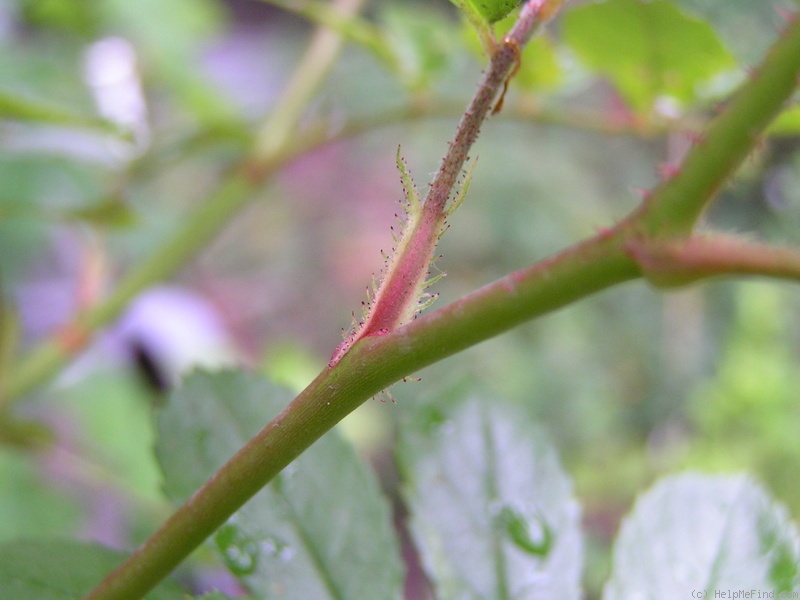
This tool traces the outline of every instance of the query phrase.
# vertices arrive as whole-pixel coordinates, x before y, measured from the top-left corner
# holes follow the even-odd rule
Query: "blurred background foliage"
[[[65,371],[0,416],[0,539],[60,533],[126,546],[139,541],[169,512],[154,459],[151,409],[188,366],[238,364],[259,369],[297,390],[325,364],[388,248],[400,191],[393,161],[399,143],[421,188],[434,170],[483,66],[476,45],[446,0],[423,2],[374,0],[366,11],[399,61],[393,67],[350,44],[307,114],[308,124],[323,119],[332,131],[353,122],[362,133],[341,137],[289,163],[206,249],[169,282],[139,296],[117,325],[107,328]],[[0,295],[3,317],[0,369],[13,369],[14,358],[65,323],[78,308],[95,302],[190,215],[242,154],[291,72],[313,28],[298,16],[256,0],[89,1],[85,0],[0,0]],[[590,546],[586,583],[591,598],[607,575],[609,543],[638,491],[664,473],[687,467],[754,473],[800,518],[800,440],[798,293],[789,283],[713,282],[665,294],[638,283],[609,291],[476,347],[422,372],[422,383],[404,383],[391,389],[397,403],[370,401],[342,426],[375,463],[390,488],[393,429],[408,411],[443,412],[475,391],[528,409],[550,433],[577,485]],[[671,37],[670,21],[691,14],[717,39],[687,59],[667,51],[663,67],[690,77],[678,61],[707,62],[702,87],[693,80],[671,88],[639,86],[635,70],[607,73],[594,58],[614,50],[600,33],[608,16],[568,13],[528,49],[502,113],[488,122],[474,153],[480,157],[470,194],[441,244],[438,306],[581,239],[628,213],[658,177],[658,165],[677,159],[688,143],[685,129],[705,118],[774,40],[790,0],[681,0],[666,8],[661,36]],[[786,118],[786,125],[753,156],[707,214],[708,225],[794,245],[800,244],[800,119]],[[408,107],[428,109],[431,114],[409,119]]]

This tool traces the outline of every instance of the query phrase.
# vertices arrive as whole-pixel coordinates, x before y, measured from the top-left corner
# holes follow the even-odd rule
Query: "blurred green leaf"
[[[93,224],[94,225],[109,227],[127,227],[137,223],[137,216],[124,201],[118,198],[109,198],[99,203],[76,209],[67,213],[66,218]]]
[[[692,14],[705,19],[709,22],[742,64],[751,64],[760,60],[768,48],[782,19],[779,13],[783,0],[754,1],[750,0],[672,0]]]
[[[562,80],[562,71],[557,52],[553,43],[545,34],[535,37],[523,48],[518,71],[511,81],[511,85],[516,85],[526,90],[540,90],[551,89],[558,86]],[[463,36],[470,51],[478,58],[486,61],[486,56],[482,45],[474,28],[464,25],[463,30]],[[500,37],[513,26],[515,19],[509,18],[497,24],[496,28]]]
[[[405,5],[401,3],[388,4],[381,16],[385,38],[397,59],[405,84],[413,89],[423,89],[429,87],[447,66],[456,52],[457,31],[449,20],[445,19],[437,12],[424,5]],[[421,17],[420,11],[424,11],[424,17]]]
[[[219,592],[214,592],[197,597],[200,600],[230,600],[229,596],[226,596]],[[250,597],[236,596],[237,600],[246,600],[250,599]]]
[[[293,0],[262,0],[307,19],[319,25],[327,27],[338,32],[345,38],[372,52],[377,58],[392,70],[396,67],[396,57],[391,49],[387,46],[383,35],[372,23],[356,15],[343,16],[342,11],[329,1],[325,0],[306,0],[302,2],[297,2]],[[417,8],[424,7],[420,3]]]
[[[639,598],[672,600],[676,598],[715,597],[714,591],[753,590],[776,593],[793,590],[798,577],[798,534],[785,509],[775,504],[761,487],[745,477],[704,476],[697,474],[684,474],[660,481],[637,502],[633,512],[624,522],[615,546],[613,574],[605,589],[604,600]]]
[[[122,554],[97,545],[71,541],[47,539],[39,541],[20,541],[0,544],[0,597],[4,600],[75,600],[90,591],[106,574],[117,566],[125,558]],[[186,597],[175,585],[163,584],[146,596],[144,600],[179,600]]]
[[[564,39],[585,65],[610,79],[630,106],[637,112],[644,113],[650,111],[658,99],[669,99],[684,105],[698,98],[700,86],[716,75],[735,67],[735,61],[708,23],[688,15],[666,0],[643,2],[639,0],[609,0],[605,2],[585,4],[567,12],[564,17],[563,26]]]
[[[520,4],[521,0],[451,0],[451,2],[464,12],[467,17],[471,20],[480,19],[492,24],[506,17],[514,8]]]
[[[133,42],[148,68],[157,75],[182,103],[184,108],[202,119],[204,123],[214,124],[239,120],[231,102],[202,74],[199,60],[201,47],[213,35],[219,32],[223,23],[224,14],[219,3],[212,0],[172,0],[166,3],[155,0],[141,0],[137,2],[129,2],[125,0],[109,0],[103,4],[104,15],[109,27],[128,37]]]
[[[21,537],[47,535],[63,535],[72,534],[78,526],[81,511],[77,501],[55,488],[43,475],[40,468],[32,454],[1,448],[0,453],[0,482],[2,482],[2,492],[0,496],[0,541]]]
[[[72,209],[79,210],[105,196],[113,183],[114,173],[100,165],[80,162],[75,156],[54,156],[43,153],[22,153],[8,153],[0,158],[0,181],[4,181],[4,186],[0,186],[0,219],[11,218],[52,221]]]
[[[491,23],[498,21],[507,17],[516,7],[520,5],[522,0],[466,0],[471,4],[476,7],[479,12]]]
[[[152,452],[152,446],[155,434],[149,397],[145,389],[123,371],[106,370],[93,374],[66,388],[58,395],[58,408],[71,411],[71,416],[82,428],[84,433],[91,441],[93,458],[103,467],[105,475],[116,485],[140,500],[152,501],[159,506],[164,500],[161,490],[161,474]]]
[[[189,55],[211,36],[220,30],[224,14],[219,3],[212,0],[174,0],[166,4],[153,0],[141,0],[135,3],[126,2],[122,0],[107,0],[106,5],[107,17],[111,23],[132,35],[136,41],[142,43],[142,49],[152,56],[163,53],[166,60],[174,60],[179,57]]]
[[[796,134],[800,133],[800,103],[782,112],[771,124],[767,129],[767,134]]]
[[[264,354],[262,372],[273,382],[297,393],[303,390],[316,376],[324,364],[318,356],[314,356],[306,349],[291,341],[281,341],[273,344]]]
[[[796,435],[800,424],[800,408],[797,401],[797,391],[800,387],[800,375],[797,370],[797,359],[791,335],[791,288],[784,290],[772,283],[750,282],[736,288],[736,314],[727,339],[720,350],[715,375],[695,387],[688,406],[688,414],[696,437],[689,446],[688,465],[705,469],[724,470],[738,469],[757,470],[762,478],[794,508],[800,506],[800,495],[794,475],[786,469],[786,464],[800,460],[800,438]]]
[[[335,598],[361,599],[400,598],[402,594],[402,568],[387,501],[380,493],[376,479],[335,431],[322,438],[230,519],[214,536],[214,543],[228,567],[258,598],[301,598],[308,600]],[[168,494],[178,501],[185,499],[288,403],[291,395],[262,378],[242,373],[224,372],[213,374],[199,372],[188,377],[181,388],[174,394],[158,420],[160,438],[156,449],[166,474]]]
[[[5,297],[5,283],[0,276],[0,391],[4,388],[13,365],[18,348],[21,329],[20,317],[15,303],[9,298]]]
[[[47,231],[42,223],[29,219],[16,219],[8,218],[7,212],[11,212],[4,207],[2,198],[0,198],[0,270],[4,279],[4,284],[14,284],[18,279],[22,278],[35,259],[46,253],[48,240],[46,236]],[[0,181],[3,181],[3,177],[0,173]],[[2,172],[2,165],[0,165],[0,172]]]
[[[78,34],[89,40],[96,36],[99,30],[99,21],[95,4],[92,0],[22,0],[21,4],[22,14],[29,23],[40,26],[50,27],[56,30],[67,30]]]
[[[520,67],[512,82],[527,90],[548,89],[558,86],[562,80],[561,66],[555,49],[551,41],[546,36],[540,35],[529,42],[522,51]]]
[[[11,419],[8,416],[0,414],[0,445],[25,449],[35,449],[48,446],[53,442],[55,437],[53,431],[46,425],[40,422],[31,420]]]
[[[401,441],[401,459],[407,478],[407,498],[411,509],[412,529],[426,568],[441,598],[581,598],[580,579],[582,556],[579,509],[572,495],[571,484],[559,465],[554,451],[531,421],[509,413],[496,403],[471,402],[452,418],[404,435]]]

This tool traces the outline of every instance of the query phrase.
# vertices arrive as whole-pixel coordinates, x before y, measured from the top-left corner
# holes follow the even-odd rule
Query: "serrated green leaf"
[[[733,590],[757,590],[775,593],[793,590],[798,580],[798,534],[784,507],[775,504],[761,487],[746,477],[684,474],[663,480],[657,484],[637,502],[633,512],[624,522],[615,546],[613,574],[604,591],[605,600],[640,598],[672,600],[683,597],[715,597],[715,591],[723,593]]]
[[[708,23],[687,14],[670,2],[663,0],[644,2],[640,0],[609,0],[605,2],[585,4],[565,13],[563,25],[564,38],[585,65],[610,79],[630,106],[637,112],[648,112],[658,99],[666,99],[679,104],[687,104],[698,98],[700,86],[716,75],[735,66],[735,61]]]
[[[328,433],[218,530],[213,541],[230,570],[260,599],[280,598],[368,600],[398,598],[402,595],[402,568],[387,501],[382,496],[374,477],[355,455],[354,450],[334,432]],[[166,475],[168,493],[178,501],[186,498],[287,403],[291,396],[257,375],[222,371],[216,374],[196,373],[188,377],[181,388],[175,392],[157,422],[160,435],[157,451]]]
[[[441,598],[477,599],[490,598],[580,598],[580,577],[582,558],[582,543],[579,525],[580,511],[572,495],[571,485],[558,463],[555,453],[530,421],[508,412],[496,403],[481,405],[471,402],[454,417],[429,431],[404,435],[401,448],[402,463],[408,476],[407,496],[412,516],[412,530],[427,570]]]
[[[110,571],[121,563],[124,555],[97,545],[73,541],[48,539],[37,541],[20,541],[0,544],[0,600],[74,600],[81,597],[89,591]],[[186,597],[177,587],[165,584],[146,596],[146,600],[179,600]]]

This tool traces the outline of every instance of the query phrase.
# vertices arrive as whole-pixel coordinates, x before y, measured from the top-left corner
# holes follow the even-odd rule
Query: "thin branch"
[[[380,29],[365,19],[353,15],[331,6],[330,2],[324,2],[317,0],[260,0],[266,3],[271,4],[335,31],[345,39],[361,45],[370,51],[393,72],[401,72],[399,60],[386,42]]]
[[[464,113],[446,154],[431,184],[425,203],[429,211],[443,211],[455,183],[464,166],[471,148],[477,139],[482,125],[494,106],[495,99],[515,66],[520,59],[520,50],[528,41],[536,30],[553,17],[564,0],[529,0],[523,7],[515,24],[502,43],[495,51],[472,100]]]
[[[749,81],[742,86],[704,133],[695,136],[694,145],[679,168],[669,173],[667,179],[651,193],[635,217],[640,219],[648,234],[666,237],[685,235],[690,231],[720,188],[756,145],[765,128],[781,111],[800,80],[800,18],[795,17],[759,67],[751,72]]]
[[[648,240],[636,236],[626,241],[625,247],[630,256],[639,264],[645,277],[658,287],[672,287],[711,277],[753,275],[800,281],[800,252],[795,248],[774,246],[751,242],[740,237],[719,234],[703,235],[699,234],[685,239],[663,240]]]
[[[492,54],[489,67],[484,73],[477,90],[461,119],[420,210],[416,191],[398,151],[398,163],[409,209],[395,252],[387,263],[378,288],[370,299],[368,311],[357,327],[335,351],[328,365],[333,368],[356,342],[366,337],[385,334],[404,324],[418,311],[437,244],[445,228],[446,217],[457,207],[466,192],[471,176],[467,174],[458,199],[450,200],[471,148],[477,139],[482,125],[490,113],[497,112],[502,103],[509,81],[519,65],[521,48],[531,36],[535,27],[541,26],[548,16],[552,16],[563,0],[532,0],[525,5],[517,22],[501,45],[492,40]]]
[[[306,108],[335,61],[342,46],[343,36],[341,30],[321,27],[316,32],[299,64],[280,98],[271,111],[267,120],[257,133],[252,155],[253,164],[269,163],[271,157],[287,146]],[[341,0],[332,6],[325,6],[325,12],[335,14],[337,23],[346,22],[361,9],[366,0]]]

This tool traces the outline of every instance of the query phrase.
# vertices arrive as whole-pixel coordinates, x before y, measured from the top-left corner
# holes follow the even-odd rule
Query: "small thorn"
[[[754,147],[756,151],[762,152],[765,150],[768,144],[768,140],[763,136],[759,136],[755,141]],[[751,154],[752,158],[756,154]]]
[[[663,180],[669,180],[675,177],[680,171],[680,166],[670,163],[661,163],[658,167],[658,172]]]
[[[727,103],[723,101],[722,102],[718,102],[714,103],[713,108],[714,113],[718,116],[722,114],[725,110],[727,107]]]
[[[615,229],[610,227],[605,227],[599,226],[595,228],[595,230],[598,236],[603,239],[609,239],[614,236]]]
[[[798,18],[798,14],[785,8],[780,6],[776,6],[775,9],[776,14],[787,24],[790,24],[794,22],[794,20]]]
[[[686,136],[689,141],[694,144],[700,145],[705,143],[706,139],[705,134],[698,132],[694,132],[688,131],[690,132],[686,132]]]
[[[652,196],[653,193],[651,189],[637,187],[632,190],[644,200],[649,200]]]

